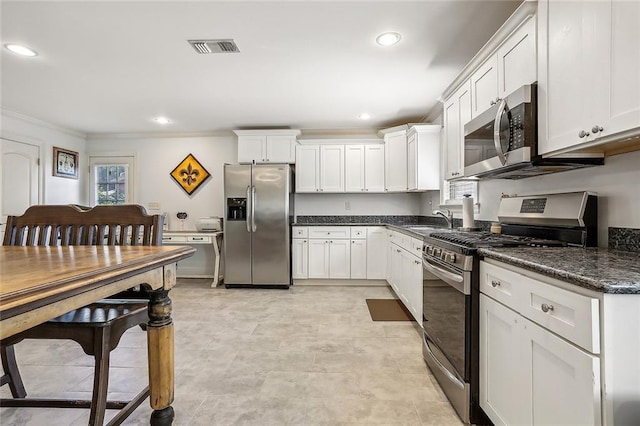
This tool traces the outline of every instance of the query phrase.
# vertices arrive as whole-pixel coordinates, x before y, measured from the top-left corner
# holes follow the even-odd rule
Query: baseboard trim
[[[294,279],[293,282],[294,285],[304,286],[308,285],[319,286],[384,286],[389,286],[386,280],[377,280],[355,279]]]

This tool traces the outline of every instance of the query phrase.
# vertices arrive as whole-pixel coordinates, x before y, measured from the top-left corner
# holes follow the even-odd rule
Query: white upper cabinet
[[[342,145],[320,145],[320,192],[345,192],[344,150],[346,146]]]
[[[320,149],[319,145],[299,145],[296,149],[296,171],[295,175],[296,183],[295,192],[318,192],[320,189]]]
[[[497,59],[497,55],[492,55],[487,61],[476,70],[470,78],[472,95],[472,117],[475,117],[487,109],[497,101],[498,97],[498,82]]]
[[[440,183],[440,170],[439,166],[440,160],[440,125],[414,125],[409,130],[407,134],[408,164],[408,191],[415,191],[438,190]]]
[[[536,16],[530,16],[498,47],[497,51],[488,58],[471,76],[472,104],[472,117],[475,117],[523,85],[530,84],[536,81]]]
[[[445,101],[444,108],[444,129],[445,171],[444,175],[445,179],[449,179],[461,177],[464,171],[464,126],[471,118],[471,89],[470,82],[467,80],[450,98]]]
[[[498,77],[498,89],[497,96],[501,99],[510,94],[523,85],[530,84],[537,80],[537,76],[536,57],[537,53],[536,30],[536,17],[532,16],[525,21],[499,48],[496,54]]]
[[[365,159],[365,191],[372,192],[384,192],[385,176],[385,146],[382,144],[376,144],[374,145],[364,145],[365,151],[364,150]]]
[[[590,146],[599,144],[599,140],[612,140],[614,134],[640,127],[640,38],[640,2],[602,1],[551,2],[543,0],[539,4],[539,16],[540,52],[538,65],[540,104],[539,131],[539,154],[566,152],[581,145]]]
[[[392,132],[384,135],[385,145],[385,191],[392,192],[407,192],[407,149],[406,126],[400,126],[405,128],[401,130]]]
[[[300,130],[281,129],[283,130],[235,130],[234,132],[238,137],[238,163],[295,163],[296,136],[300,134]]]
[[[345,145],[345,186],[346,192],[384,192],[384,144],[375,144],[373,145]]]

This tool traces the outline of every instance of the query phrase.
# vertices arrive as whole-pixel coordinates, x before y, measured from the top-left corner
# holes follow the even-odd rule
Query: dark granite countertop
[[[484,248],[477,250],[481,255],[561,280],[589,289],[606,293],[633,294],[640,294],[640,253],[630,252],[600,248],[589,248],[585,249],[572,247],[556,248],[546,248],[526,247],[524,248]]]
[[[293,223],[292,226],[308,226],[312,227],[323,226],[384,226],[409,235],[416,238],[421,239],[433,232],[447,231],[449,228],[432,225],[408,224],[373,223],[367,223]]]

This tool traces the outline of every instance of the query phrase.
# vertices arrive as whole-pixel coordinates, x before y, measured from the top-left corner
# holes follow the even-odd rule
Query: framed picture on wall
[[[57,147],[53,147],[53,176],[74,179],[78,179],[78,152],[72,151]]]

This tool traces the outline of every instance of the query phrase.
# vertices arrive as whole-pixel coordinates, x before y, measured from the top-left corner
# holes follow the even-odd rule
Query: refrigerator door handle
[[[255,186],[252,186],[251,211],[251,232],[256,232],[257,227],[255,221],[255,215],[256,195],[256,190]]]
[[[253,203],[251,201],[251,196],[250,189],[251,191],[251,186],[247,186],[246,193],[246,199],[247,201],[250,205],[248,209],[249,214],[248,215],[246,219],[246,228],[248,233],[251,233],[250,222],[252,214],[252,207]]]

